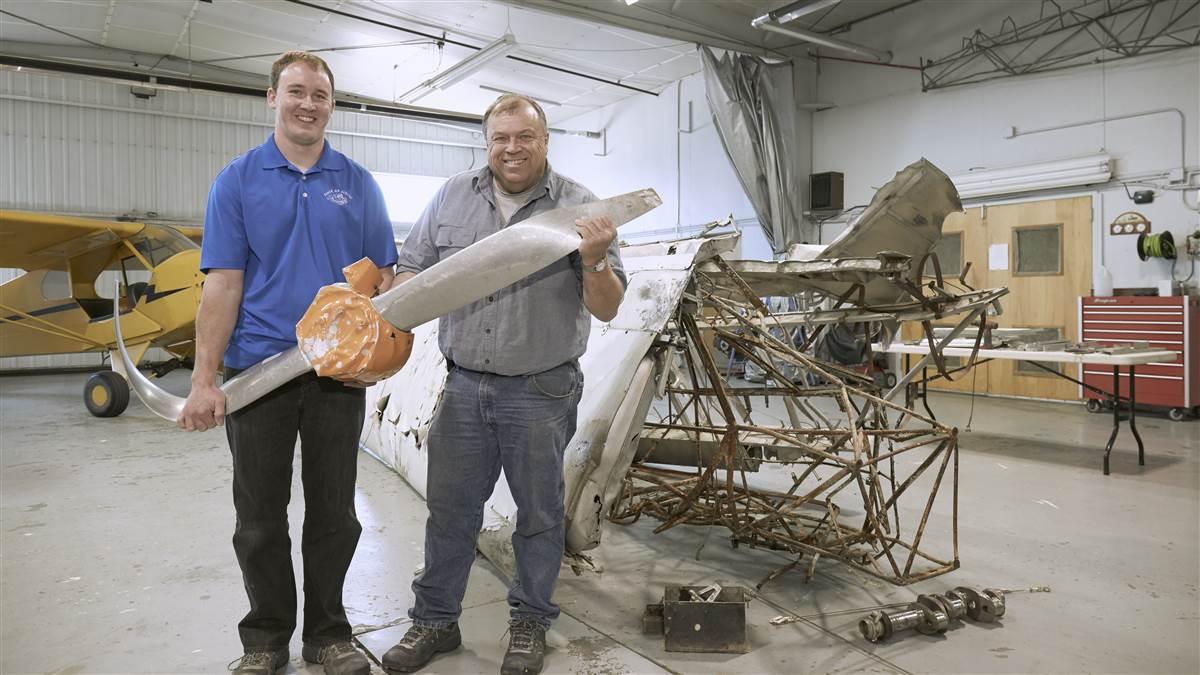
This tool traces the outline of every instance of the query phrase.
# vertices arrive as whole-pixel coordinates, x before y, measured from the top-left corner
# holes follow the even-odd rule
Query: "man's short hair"
[[[488,107],[483,116],[482,125],[483,131],[486,137],[489,118],[497,114],[510,114],[527,105],[532,107],[536,112],[537,116],[543,127],[543,132],[548,133],[548,125],[546,116],[541,106],[534,100],[527,96],[511,93],[505,93],[500,96]]]
[[[283,70],[291,64],[299,62],[307,65],[318,72],[323,71],[328,76],[330,83],[332,96],[334,88],[334,76],[328,64],[320,57],[312,53],[301,51],[288,51],[283,54],[273,63],[270,76],[270,85],[271,89],[277,89],[280,76]]]

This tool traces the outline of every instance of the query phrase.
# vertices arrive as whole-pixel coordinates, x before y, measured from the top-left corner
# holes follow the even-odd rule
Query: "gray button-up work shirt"
[[[463,368],[509,376],[538,373],[579,358],[585,351],[590,330],[590,314],[583,302],[583,273],[580,255],[576,251],[522,280],[439,319],[439,345],[445,357]],[[419,272],[506,226],[495,203],[492,172],[488,168],[462,173],[450,178],[433,198],[406,239],[397,264],[397,272]],[[572,180],[557,174],[548,166],[531,199],[514,214],[510,225],[554,208],[595,201],[595,194]],[[608,261],[623,285],[627,283],[616,240],[608,251]]]

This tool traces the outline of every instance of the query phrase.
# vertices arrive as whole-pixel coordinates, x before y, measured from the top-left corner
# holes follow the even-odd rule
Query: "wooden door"
[[[1008,286],[1010,293],[1000,300],[1005,313],[997,316],[989,311],[988,319],[1003,327],[1054,327],[1068,340],[1078,341],[1077,298],[1090,292],[1092,207],[1090,196],[976,208],[947,217],[943,225],[943,240],[938,248],[945,278],[956,278],[962,265],[971,264],[965,280],[974,289]],[[1002,361],[986,364],[968,372],[955,374],[956,381],[931,383],[930,387],[944,390],[1070,400],[1078,400],[1078,386],[1028,364]],[[904,325],[902,336],[908,341],[922,336],[920,325]],[[934,326],[953,326],[961,316],[934,322]],[[953,252],[956,242],[960,252],[961,265],[954,265]],[[954,366],[957,360],[947,359],[947,366]],[[1076,376],[1075,368],[1065,374]]]
[[[1001,265],[991,265],[987,271],[986,287],[1008,286],[1010,293],[1002,299],[1004,313],[993,319],[1002,327],[1056,328],[1067,341],[1078,342],[1078,298],[1090,293],[1092,252],[1092,198],[1087,196],[986,207],[982,216],[988,249],[998,257],[1007,250],[1007,269],[990,269]],[[1078,386],[1026,363],[1003,361],[988,364],[988,393],[992,394],[1070,400],[1078,400]],[[1077,367],[1060,364],[1047,364],[1063,368],[1066,375],[1078,377]],[[987,265],[989,251],[983,251],[983,264]]]

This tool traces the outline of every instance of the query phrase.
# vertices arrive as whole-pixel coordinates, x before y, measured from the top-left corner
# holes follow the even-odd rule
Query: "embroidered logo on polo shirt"
[[[348,193],[339,188],[335,188],[325,192],[324,197],[329,201],[339,206],[345,206],[352,200],[352,196]]]

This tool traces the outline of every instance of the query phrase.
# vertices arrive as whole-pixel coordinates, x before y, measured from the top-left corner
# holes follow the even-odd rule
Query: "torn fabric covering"
[[[566,547],[569,552],[581,552],[598,545],[605,510],[593,504],[611,498],[611,488],[619,486],[631,456],[616,464],[612,456],[636,438],[642,419],[633,419],[637,429],[614,429],[613,422],[655,340],[675,314],[697,263],[735,248],[739,234],[623,247],[622,253],[629,279],[625,299],[612,323],[593,321],[588,350],[580,360],[586,383],[579,407],[577,429],[564,454],[567,526]],[[426,437],[446,381],[445,361],[437,346],[437,322],[429,322],[414,329],[415,342],[410,362],[402,371],[368,389],[367,417],[359,445],[401,475],[422,497],[426,496],[427,447]],[[510,572],[515,564],[510,541],[517,509],[502,474],[484,511],[479,548],[495,565]]]
[[[751,202],[768,241],[776,253],[782,253],[792,244],[804,240],[801,219],[801,194],[794,165],[797,155],[793,77],[792,64],[769,64],[756,57],[727,53],[718,59],[709,47],[700,46],[707,100],[720,138],[744,191]]]

